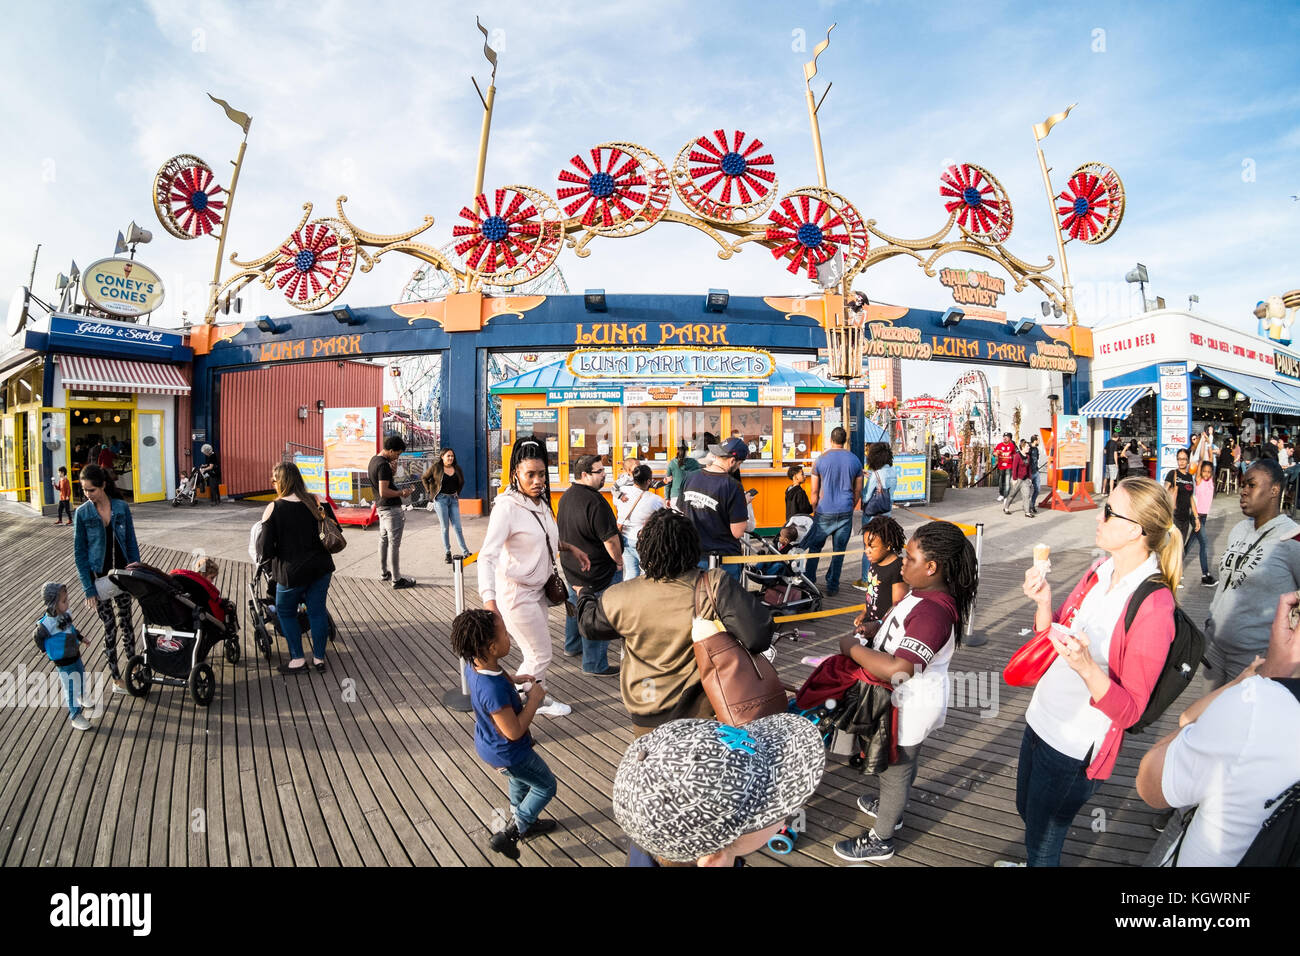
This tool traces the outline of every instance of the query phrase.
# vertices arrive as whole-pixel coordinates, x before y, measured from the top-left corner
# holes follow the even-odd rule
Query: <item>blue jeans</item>
[[[719,564],[720,569],[737,581],[741,581],[742,564]],[[710,555],[702,555],[697,567],[701,569],[708,569],[710,566]]]
[[[817,514],[813,530],[804,544],[812,551],[819,551],[829,538],[833,551],[845,551],[852,532],[853,512],[831,514]],[[831,558],[826,577],[827,592],[832,593],[838,590],[844,556],[838,555]],[[807,566],[807,573],[810,579],[815,582],[819,560],[814,558]],[[811,539],[814,533],[818,533],[818,540],[814,544]]]
[[[459,504],[457,495],[438,494],[434,499],[434,505],[439,520],[444,552],[450,552],[450,531],[453,527],[460,544],[461,553],[468,554],[469,550],[465,542],[461,525]]]
[[[609,668],[607,649],[610,641],[589,641],[579,635],[576,617],[566,617],[564,651],[571,656],[581,653],[583,671],[587,673],[598,673]],[[576,605],[578,595],[571,584],[568,589],[568,599]],[[623,572],[616,571],[608,586],[619,583],[623,580]],[[597,598],[606,589],[601,589],[596,592]]]
[[[70,719],[74,719],[81,713],[82,709],[79,702],[85,697],[85,687],[84,665],[79,658],[75,663],[56,667],[60,681],[64,687]]]
[[[275,604],[281,630],[288,646],[291,658],[295,660],[303,657],[302,637],[298,619],[298,606],[305,603],[311,632],[313,657],[316,662],[324,661],[328,629],[328,620],[326,604],[332,573],[326,573],[308,585],[290,588],[277,586]]]
[[[509,801],[514,814],[516,824],[521,835],[527,831],[537,820],[544,808],[555,795],[557,790],[556,778],[536,751],[532,750],[526,758],[502,770],[509,781]]]
[[[623,550],[624,565],[623,576],[623,581],[631,580],[640,575],[641,571],[638,552],[633,544],[627,544]]]
[[[1059,866],[1062,847],[1070,826],[1076,814],[1101,785],[1101,780],[1091,780],[1086,777],[1088,763],[1062,754],[1044,741],[1027,725],[1021,744],[1017,773],[1016,805],[1026,827],[1025,840],[1028,867]]]
[[[1206,523],[1209,515],[1199,514],[1199,529],[1193,532],[1187,537],[1184,549],[1184,555],[1190,547],[1192,540],[1199,540],[1199,558],[1203,578],[1209,575],[1208,551],[1206,537]]]
[[[1031,506],[1031,510],[1037,511],[1038,506],[1038,498],[1040,494],[1040,486],[1037,472],[1030,477],[1032,489]]]

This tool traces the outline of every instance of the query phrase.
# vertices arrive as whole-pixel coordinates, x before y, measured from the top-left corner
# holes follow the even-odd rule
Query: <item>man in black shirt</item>
[[[724,556],[741,554],[740,538],[748,526],[748,505],[742,486],[729,474],[742,458],[743,442],[733,437],[723,445],[709,445],[710,460],[705,467],[687,478],[678,501],[678,509],[688,516],[699,534],[702,555],[700,567],[708,568],[710,555]],[[723,569],[736,580],[741,578],[739,564],[724,564]]]
[[[382,453],[371,458],[368,467],[369,480],[374,491],[380,526],[379,549],[382,582],[392,580],[393,589],[403,589],[415,586],[415,580],[400,576],[399,559],[400,546],[404,525],[403,500],[413,492],[411,488],[395,490],[392,465],[406,448],[402,436],[394,434],[384,438]]]
[[[568,551],[561,553],[560,559],[569,587],[569,599],[577,604],[575,585],[598,596],[613,584],[622,581],[623,559],[621,542],[613,510],[599,491],[605,481],[605,467],[600,456],[583,455],[574,462],[571,471],[571,484],[561,497],[557,510],[557,522],[560,539],[588,554],[590,565],[585,572]],[[576,616],[566,618],[565,653],[571,657],[582,653],[584,673],[610,678],[619,674],[621,668],[608,664],[608,641],[587,641],[578,632]]]
[[[1118,478],[1119,468],[1119,459],[1122,443],[1112,434],[1105,444],[1103,452],[1103,471],[1102,494],[1107,495],[1111,493]]]

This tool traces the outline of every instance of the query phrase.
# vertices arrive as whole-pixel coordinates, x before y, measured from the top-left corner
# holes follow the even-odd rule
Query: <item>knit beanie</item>
[[[50,581],[43,584],[42,589],[42,600],[47,612],[51,617],[56,616],[56,606],[60,592],[64,590],[65,586],[62,582]]]

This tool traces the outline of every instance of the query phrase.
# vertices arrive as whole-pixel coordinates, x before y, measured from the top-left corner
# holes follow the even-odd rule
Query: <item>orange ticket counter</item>
[[[569,484],[571,464],[584,454],[600,455],[613,476],[621,475],[624,458],[638,457],[663,479],[681,441],[698,454],[705,432],[724,440],[736,431],[749,447],[749,457],[741,467],[744,485],[759,492],[753,504],[758,527],[777,527],[783,524],[787,466],[798,462],[808,468],[829,444],[829,431],[839,423],[844,388],[808,373],[777,364],[763,349],[708,349],[579,350],[563,360],[495,385],[490,391],[501,398],[503,486],[514,441],[535,435],[546,444],[554,504]],[[617,373],[634,370],[708,372],[685,382],[662,381],[652,377],[623,377]],[[683,354],[693,360],[701,353],[714,353],[711,360],[682,362]],[[617,361],[607,361],[591,352],[612,352]],[[608,369],[612,374],[579,376],[595,369]],[[604,488],[608,497],[613,479]]]

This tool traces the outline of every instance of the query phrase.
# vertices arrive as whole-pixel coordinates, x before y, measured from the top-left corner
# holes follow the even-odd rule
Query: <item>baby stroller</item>
[[[272,576],[269,562],[256,564],[255,575],[248,585],[249,595],[248,604],[256,645],[261,653],[269,660],[272,652],[271,632],[282,634],[276,607],[276,582]],[[305,637],[310,633],[310,625],[305,606],[300,604],[298,610],[298,620],[301,634]],[[336,628],[333,616],[327,612],[328,630],[326,637],[332,643],[336,636]]]
[[[171,503],[174,508],[182,504],[188,504],[192,506],[196,503],[198,493],[202,480],[199,468],[195,465],[181,482]]]
[[[805,573],[805,552],[799,546],[811,529],[813,521],[805,516],[797,516],[789,522],[798,526],[801,532],[789,552],[781,553],[772,540],[746,534],[745,543],[749,552],[756,555],[770,555],[773,561],[768,564],[746,564],[743,573],[745,581],[756,585],[761,592],[761,600],[779,614],[797,614],[822,610],[823,597],[815,582]]]
[[[178,574],[169,574],[144,564],[133,563],[125,569],[110,572],[112,582],[137,600],[144,616],[141,635],[143,652],[130,657],[124,676],[127,689],[136,697],[145,697],[153,683],[188,688],[197,704],[208,707],[215,693],[215,674],[207,659],[208,653],[217,643],[224,642],[226,659],[233,664],[240,658],[238,622],[233,604],[223,601],[225,621],[218,620],[209,607],[209,594],[196,582]]]

